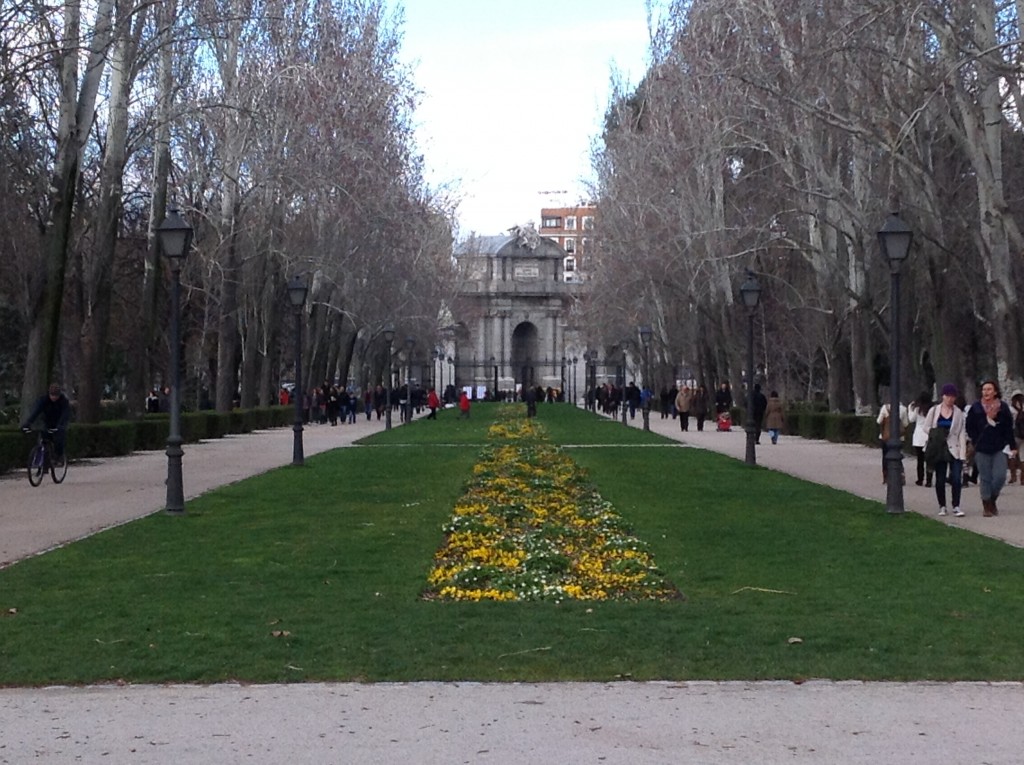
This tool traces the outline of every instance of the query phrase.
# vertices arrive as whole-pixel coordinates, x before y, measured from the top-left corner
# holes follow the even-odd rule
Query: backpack
[[[888,441],[890,437],[889,432],[889,422],[890,418],[887,414],[882,420],[881,425],[881,441]],[[905,434],[905,430],[901,422],[900,433],[901,440]]]

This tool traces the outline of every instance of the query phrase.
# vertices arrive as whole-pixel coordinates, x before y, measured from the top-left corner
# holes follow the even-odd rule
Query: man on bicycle
[[[71,417],[71,407],[68,399],[63,393],[59,384],[51,383],[47,393],[38,400],[28,416],[21,426],[22,430],[28,431],[33,423],[38,417],[42,416],[46,429],[55,431],[53,437],[56,458],[60,460],[63,456],[65,450],[67,426]]]

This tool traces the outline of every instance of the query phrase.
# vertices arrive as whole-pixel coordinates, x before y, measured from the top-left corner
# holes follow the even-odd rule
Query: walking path
[[[0,765],[25,762],[238,763],[246,762],[347,763],[596,763],[632,765],[766,763],[1019,763],[1024,749],[1024,685],[1017,683],[874,683],[815,681],[805,683],[751,682],[492,684],[467,683],[109,686],[76,688],[0,689]],[[0,566],[163,508],[167,457],[160,451],[72,465],[65,485],[31,488],[20,473],[0,480]],[[764,437],[756,455],[761,465],[884,502],[879,453],[874,449],[784,437],[775,447]],[[185,498],[291,462],[292,430],[280,429],[185,446]],[[981,518],[977,488],[965,489],[966,518],[940,521],[1024,546],[1024,488],[1009,486],[1000,500],[999,518]],[[653,414],[651,429],[696,447],[744,458],[745,433],[680,432],[678,422]],[[341,446],[383,428],[383,423],[360,421],[357,425],[308,427],[303,434],[306,455]],[[911,483],[905,490],[907,509],[934,515],[934,493]]]

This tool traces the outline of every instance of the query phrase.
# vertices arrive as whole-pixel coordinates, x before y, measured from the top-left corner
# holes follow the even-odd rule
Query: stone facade
[[[567,326],[571,306],[582,285],[565,282],[563,264],[566,253],[557,243],[538,235],[532,227],[517,227],[506,236],[472,238],[455,253],[464,279],[453,310],[458,385],[494,389],[496,379],[499,391],[514,391],[524,384],[561,388],[566,380],[562,361],[578,343],[573,330]]]

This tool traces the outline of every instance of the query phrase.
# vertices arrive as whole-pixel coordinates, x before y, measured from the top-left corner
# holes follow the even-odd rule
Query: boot
[[[926,480],[925,484],[924,484],[926,488],[931,488],[933,479],[933,472],[929,471],[926,475]]]
[[[993,509],[994,504],[992,500],[986,500],[982,499],[983,511],[983,517],[991,517],[996,514]]]
[[[991,516],[998,516],[998,511],[995,498],[994,498],[989,501],[990,502]]]

